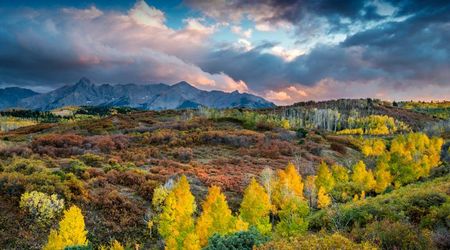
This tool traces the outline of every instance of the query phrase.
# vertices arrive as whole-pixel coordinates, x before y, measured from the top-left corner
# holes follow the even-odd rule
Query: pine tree
[[[322,161],[319,167],[317,176],[316,181],[316,186],[319,190],[321,186],[323,188],[326,193],[331,192],[335,185],[335,181],[331,172],[329,169],[327,164],[323,161]]]
[[[331,200],[330,196],[326,193],[324,188],[322,187],[320,187],[318,193],[318,199],[317,204],[318,208],[323,208],[327,207],[331,204]]]
[[[269,216],[271,209],[271,205],[267,194],[262,186],[257,183],[255,179],[252,179],[248,187],[245,189],[243,198],[240,209],[240,215],[243,221],[247,222],[251,226],[255,226],[261,233],[266,234],[271,231],[271,225]]]
[[[200,249],[198,238],[195,234],[194,221],[192,217],[196,209],[195,199],[190,190],[190,186],[185,176],[182,176],[178,182],[177,182],[164,201],[164,205],[161,213],[158,218],[159,228],[158,226],[158,231],[165,241],[166,249]]]
[[[238,230],[242,230],[242,225],[236,220],[240,220],[234,217],[231,212],[226,201],[226,197],[221,193],[220,188],[216,186],[211,186],[213,187],[209,188],[208,195],[202,206],[203,211],[197,222],[196,228],[196,232],[199,238],[201,246],[205,246],[208,242],[209,237],[216,233],[220,235],[225,235],[234,232]],[[244,225],[244,230],[246,229]]]
[[[59,225],[59,230],[58,232],[51,230],[47,244],[44,246],[44,250],[54,250],[63,249],[69,246],[85,246],[88,242],[86,238],[87,232],[85,228],[84,218],[81,211],[78,207],[74,205],[64,212],[64,216]]]
[[[359,189],[363,191],[370,191],[374,189],[376,185],[376,182],[373,175],[372,171],[366,169],[366,166],[363,161],[359,161],[358,163],[354,165],[353,170],[352,176],[352,180]]]

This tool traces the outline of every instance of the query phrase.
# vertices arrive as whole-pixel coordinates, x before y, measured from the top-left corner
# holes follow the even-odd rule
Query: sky
[[[158,83],[172,84],[185,80],[200,89],[247,92],[261,96],[281,106],[301,101],[346,98],[376,98],[386,100],[450,100],[450,1],[392,0],[362,0],[358,1],[324,0],[146,0],[98,1],[40,0],[0,1],[0,87],[17,86],[44,92],[69,84],[74,84],[83,76],[96,83],[122,84],[127,83],[145,84]]]

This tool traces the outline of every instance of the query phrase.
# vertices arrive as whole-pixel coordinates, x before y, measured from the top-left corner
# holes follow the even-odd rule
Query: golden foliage
[[[48,240],[47,244],[42,248],[45,250],[56,250],[63,249],[69,246],[85,246],[88,242],[86,238],[87,232],[85,229],[85,225],[84,218],[81,211],[78,207],[74,205],[64,212],[64,216],[59,225],[59,231],[51,230]]]
[[[247,222],[251,226],[255,226],[261,233],[265,234],[271,232],[271,226],[269,216],[271,210],[271,206],[269,198],[263,187],[257,183],[255,179],[252,179],[249,185],[245,190],[243,199],[240,208],[240,215],[243,221]]]
[[[323,187],[320,187],[318,193],[318,199],[317,204],[318,208],[323,208],[328,207],[331,203],[331,197],[328,195]]]
[[[209,237],[216,233],[222,235],[224,235],[235,232],[239,230],[246,230],[248,226],[239,219],[234,217],[226,202],[226,197],[221,193],[220,188],[216,186],[211,186],[213,187],[209,188],[208,195],[205,200],[202,206],[203,211],[201,215],[198,219],[196,227],[196,232],[199,238],[201,247],[207,244]]]
[[[352,180],[360,190],[365,191],[370,191],[374,189],[376,185],[376,182],[373,175],[372,171],[366,169],[366,166],[363,161],[359,161],[358,163],[353,166]]]
[[[194,222],[192,216],[196,209],[195,199],[190,190],[190,186],[185,176],[183,175],[168,195],[164,201],[164,205],[161,213],[158,218],[159,228],[158,226],[158,231],[165,240],[166,245],[166,249],[200,249],[198,238],[195,233]]]
[[[335,185],[335,181],[333,176],[329,169],[327,164],[323,161],[322,161],[319,167],[317,175],[316,181],[315,181],[317,189],[323,188],[325,192],[329,192],[333,189]]]

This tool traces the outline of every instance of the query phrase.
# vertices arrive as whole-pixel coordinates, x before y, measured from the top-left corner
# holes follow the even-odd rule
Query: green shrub
[[[87,167],[82,161],[75,159],[73,160],[71,160],[67,166],[62,169],[67,173],[72,173],[79,177],[84,173],[84,171],[88,169],[88,165]]]
[[[268,241],[268,237],[262,235],[256,229],[252,227],[249,231],[245,231],[239,232],[233,234],[222,236],[215,234],[209,239],[208,244],[203,250],[230,250],[228,249],[252,250],[254,246],[260,245]]]

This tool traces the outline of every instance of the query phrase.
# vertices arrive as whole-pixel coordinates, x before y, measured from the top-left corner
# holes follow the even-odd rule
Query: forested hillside
[[[0,123],[4,131],[0,133],[0,245],[5,249],[294,249],[448,249],[450,245],[450,173],[449,122],[445,118],[395,104],[373,100],[362,99],[298,104],[292,106],[258,110],[232,109],[220,110],[203,108],[198,110],[141,111],[127,108],[69,107],[48,112],[14,111],[1,112]]]

